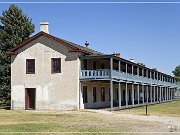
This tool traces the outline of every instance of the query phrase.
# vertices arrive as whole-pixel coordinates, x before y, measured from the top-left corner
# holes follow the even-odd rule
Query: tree
[[[175,75],[175,77],[179,82],[180,80],[180,65],[176,67],[174,71],[171,72]]]
[[[10,57],[5,54],[6,51],[20,44],[29,38],[30,36],[34,31],[35,27],[32,23],[32,20],[24,14],[22,10],[15,5],[13,4],[11,4],[8,9],[2,12],[2,16],[0,16],[0,61],[0,103],[2,103],[6,105],[8,104],[9,106],[10,102],[10,88],[11,90],[10,84],[11,76],[10,78],[11,73],[10,66],[11,62]]]

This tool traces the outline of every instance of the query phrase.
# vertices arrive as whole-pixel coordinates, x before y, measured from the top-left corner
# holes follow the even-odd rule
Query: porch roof
[[[170,77],[175,78],[173,77],[172,76],[158,71],[147,67],[145,66],[143,66],[141,65],[130,61],[120,57],[117,57],[116,54],[108,54],[110,55],[104,54],[106,55],[84,55],[80,56],[80,59],[105,59],[112,58],[118,61],[121,61],[129,64],[132,65],[142,68],[143,68],[150,71],[156,72],[165,76],[166,76]]]

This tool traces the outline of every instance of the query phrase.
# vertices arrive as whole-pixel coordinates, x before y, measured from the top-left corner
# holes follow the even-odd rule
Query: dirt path
[[[149,115],[145,116],[147,115],[142,115],[126,114],[122,114],[108,111],[104,110],[88,110],[91,111],[103,114],[110,115],[113,117],[120,118],[135,120],[141,121],[152,122],[157,122],[167,126],[167,129],[168,127],[170,131],[171,129],[170,129],[171,127],[174,132],[175,131],[180,132],[180,117],[177,117],[163,116]]]

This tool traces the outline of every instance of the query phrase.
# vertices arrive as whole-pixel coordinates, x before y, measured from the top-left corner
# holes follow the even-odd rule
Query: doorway
[[[35,110],[35,106],[36,96],[36,89],[34,88],[26,88],[25,91],[25,110]]]

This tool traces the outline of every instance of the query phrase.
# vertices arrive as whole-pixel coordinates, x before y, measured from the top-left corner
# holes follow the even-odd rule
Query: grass
[[[180,117],[180,100],[175,100],[177,101],[168,102],[159,104],[149,105],[147,111],[148,109],[148,114],[151,115],[160,115],[173,116]],[[120,113],[132,114],[145,115],[146,111],[146,107],[144,106],[140,107],[138,107],[136,108],[123,110],[119,111],[115,111],[115,112]]]
[[[0,109],[0,135],[3,131],[3,135],[6,132],[17,132],[20,134],[23,132],[47,132],[47,134],[51,132],[91,132],[94,134],[100,134],[97,132],[127,132],[140,131],[146,127],[146,128],[150,130],[156,127],[156,123],[151,122],[147,122],[133,121],[129,119],[121,118],[114,117],[113,115],[102,114],[89,111],[35,111],[18,111],[4,110]]]
[[[122,120],[122,122],[115,119],[106,118],[103,116],[99,114],[91,112],[75,111],[54,111],[49,112],[29,111],[16,111],[4,110],[0,110],[0,132],[110,132],[114,131],[118,132],[131,131],[132,129],[127,126]]]
[[[96,132],[95,134],[99,134],[98,132],[122,132],[153,131],[156,129],[159,131],[165,131],[158,128],[165,128],[157,122],[141,121],[131,120],[131,119],[115,117],[115,115],[112,115],[97,113],[90,111],[85,110],[77,111],[14,111],[10,110],[0,109],[0,134],[6,132],[17,132],[21,135],[21,132],[47,132],[47,134],[51,132]],[[180,101],[174,101],[172,102],[154,105],[148,107],[148,113],[150,114],[161,115],[180,116]],[[116,111],[118,113],[127,113],[140,114],[140,115],[145,113],[145,109],[144,106],[139,108],[130,109],[126,110]]]

